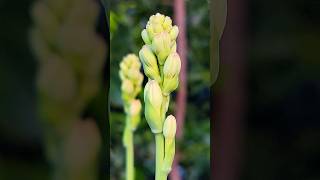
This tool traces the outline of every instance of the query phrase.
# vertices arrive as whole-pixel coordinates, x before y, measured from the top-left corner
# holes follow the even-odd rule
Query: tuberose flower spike
[[[152,15],[147,23],[146,28],[141,31],[141,36],[145,44],[140,51],[139,54],[140,59],[143,65],[144,73],[148,76],[149,80],[145,87],[144,93],[145,111],[145,117],[151,129],[155,136],[156,142],[156,170],[155,177],[157,180],[166,179],[171,170],[172,162],[174,158],[175,150],[175,141],[176,121],[174,116],[170,115],[164,121],[170,102],[170,93],[178,87],[179,81],[179,74],[181,67],[181,63],[180,58],[176,51],[177,46],[176,41],[179,31],[178,26],[172,25],[172,21],[170,17],[157,13],[156,15]],[[163,144],[163,139],[166,143]]]

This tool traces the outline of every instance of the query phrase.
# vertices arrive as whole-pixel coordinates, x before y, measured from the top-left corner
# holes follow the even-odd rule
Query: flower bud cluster
[[[164,155],[163,164],[161,164],[161,171],[167,176],[171,169],[172,163],[174,158],[175,150],[176,119],[173,115],[169,115],[166,119],[165,117],[168,109],[170,98],[170,93],[176,89],[177,89],[179,82],[179,75],[181,67],[181,61],[176,49],[176,41],[179,31],[177,26],[172,26],[172,21],[170,17],[158,13],[150,17],[145,29],[140,33],[145,44],[139,52],[139,56],[143,66],[144,72],[149,79],[144,89],[145,117],[153,134],[161,134],[165,141],[164,147],[158,147],[160,148],[164,148]]]
[[[176,41],[179,31],[177,26],[173,25],[170,17],[158,13],[150,17],[145,29],[140,33],[145,44],[139,52],[139,56],[143,66],[144,72],[149,79],[148,83],[146,85],[144,93],[145,109],[145,116],[153,133],[161,133],[163,130],[163,125],[167,108],[169,104],[169,97],[171,92],[178,88],[179,80],[179,74],[181,67],[181,61],[176,49]]]
[[[128,54],[130,55],[125,56],[120,64],[120,68],[119,75],[122,82],[121,89],[122,93],[122,97],[125,102],[125,103],[129,103],[130,101],[134,99],[141,90],[141,85],[143,81],[143,76],[141,72],[140,73],[141,64],[138,57],[137,56],[133,54]]]

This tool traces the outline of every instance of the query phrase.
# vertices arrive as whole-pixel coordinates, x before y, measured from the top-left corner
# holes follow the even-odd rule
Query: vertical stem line
[[[155,180],[163,180],[164,178],[162,171],[162,167],[164,158],[164,138],[162,134],[163,133],[157,133],[156,135],[155,133],[156,149],[156,171]]]
[[[133,131],[132,133],[131,129],[127,129],[128,131],[127,138],[126,155],[126,172],[127,180],[134,180],[134,158],[133,141]]]

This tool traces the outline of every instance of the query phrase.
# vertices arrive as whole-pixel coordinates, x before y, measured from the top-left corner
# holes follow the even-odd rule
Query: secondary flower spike
[[[143,82],[143,76],[140,71],[141,64],[138,57],[137,56],[133,54],[128,54],[130,55],[125,56],[120,64],[120,68],[119,75],[122,82],[121,88],[122,92],[122,97],[125,102],[128,102],[134,99],[141,90],[142,80]]]
[[[119,75],[122,82],[121,89],[122,98],[126,115],[125,127],[123,134],[123,144],[126,149],[126,180],[134,180],[134,158],[133,137],[133,133],[136,129],[140,121],[140,115],[142,106],[140,100],[136,99],[136,97],[141,90],[142,83],[143,77],[142,73],[140,72],[141,64],[138,57],[133,54],[129,54],[123,58],[120,64],[120,68]]]

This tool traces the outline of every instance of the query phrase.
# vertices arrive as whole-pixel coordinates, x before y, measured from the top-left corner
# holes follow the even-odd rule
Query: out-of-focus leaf
[[[211,53],[210,57],[211,79],[211,85],[213,85],[217,79],[219,71],[219,42],[222,35],[226,23],[227,9],[227,0],[212,0],[211,3],[211,21],[210,25],[211,25]]]

